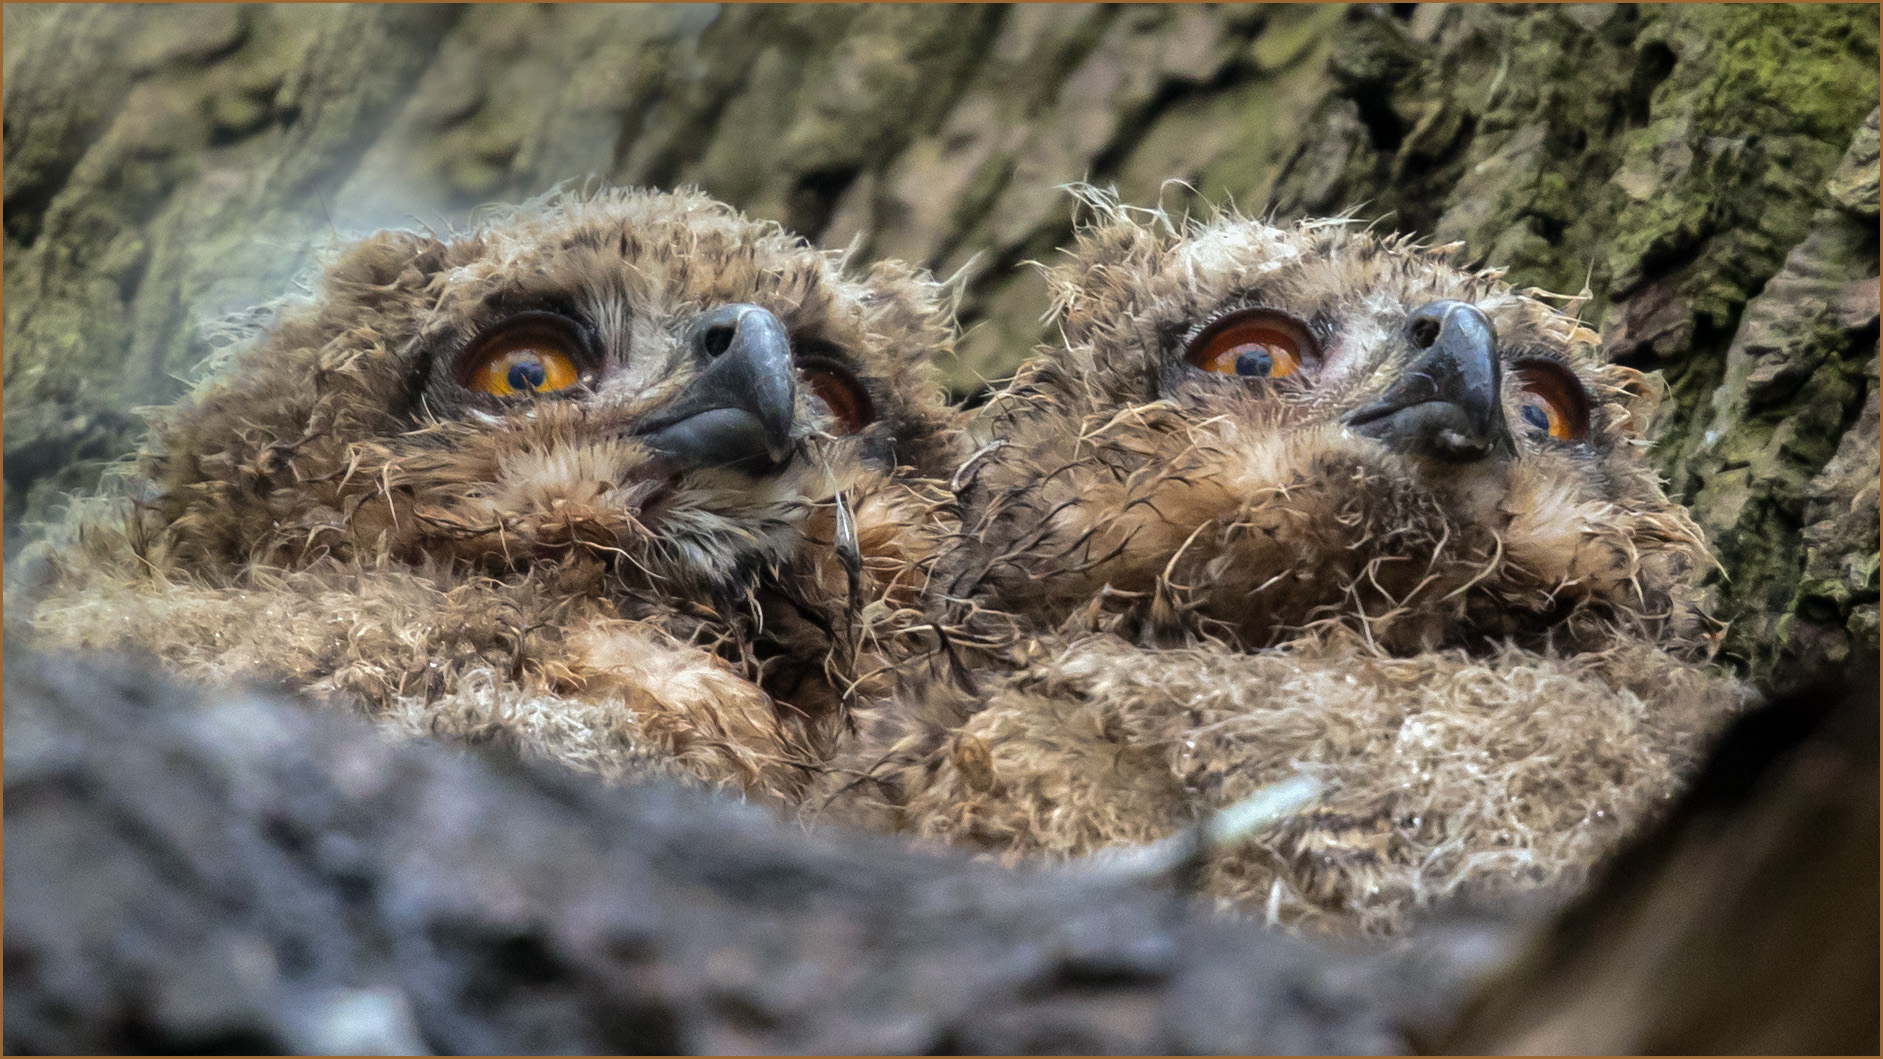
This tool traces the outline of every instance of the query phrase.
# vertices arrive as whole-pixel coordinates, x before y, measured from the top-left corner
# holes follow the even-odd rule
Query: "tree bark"
[[[335,238],[390,224],[446,224],[481,202],[517,199],[584,177],[665,186],[687,182],[827,243],[961,274],[966,341],[944,372],[962,395],[1007,374],[1041,337],[1044,286],[1026,261],[1048,259],[1072,231],[1067,181],[1116,184],[1126,199],[1179,211],[1221,201],[1286,217],[1347,211],[1441,241],[1465,240],[1471,258],[1508,267],[1515,283],[1592,296],[1582,310],[1620,360],[1665,372],[1672,392],[1655,460],[1713,537],[1724,571],[1714,587],[1727,658],[1772,688],[1827,666],[1873,667],[1878,633],[1876,466],[1876,141],[1878,15],[1864,6],[1375,5],[1280,7],[966,7],[204,6],[14,5],[5,10],[5,504],[9,543],[136,441],[136,406],[175,399],[215,345],[214,319],[280,295]]]
[[[810,835],[755,808],[666,785],[608,789],[591,778],[416,741],[395,745],[365,721],[267,696],[183,690],[139,667],[9,655],[5,667],[5,1048],[16,1053],[202,1052],[384,1054],[425,1052],[1230,1053],[1502,1052],[1868,1054],[1877,1043],[1877,687],[1825,685],[1742,718],[1668,817],[1624,849],[1565,914],[1540,923],[1535,906],[1448,912],[1394,948],[1325,947],[1271,934],[1185,898],[1183,867],[1149,872],[1119,860],[1021,872],[828,827]]]
[[[588,777],[500,762],[430,743],[393,744],[364,721],[262,695],[206,695],[172,686],[142,671],[9,656],[6,668],[6,1050],[16,1053],[486,1054],[731,1053],[1379,1053],[1405,1050],[1400,1024],[1424,1009],[1449,1008],[1469,963],[1325,952],[1243,922],[1226,924],[1170,886],[1080,870],[1016,871],[830,829],[809,835],[755,807],[665,785],[610,789]]]

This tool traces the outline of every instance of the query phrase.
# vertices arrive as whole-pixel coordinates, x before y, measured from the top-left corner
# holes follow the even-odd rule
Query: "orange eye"
[[[572,386],[580,379],[575,358],[581,346],[573,325],[562,317],[545,313],[532,313],[500,323],[473,342],[458,363],[459,380],[469,389],[501,397],[558,391]]]
[[[1580,382],[1567,370],[1558,365],[1546,362],[1533,361],[1517,364],[1513,370],[1522,391],[1519,413],[1523,426],[1534,434],[1566,441],[1581,441],[1587,436],[1589,425],[1588,402]]]
[[[875,419],[868,393],[850,373],[832,363],[816,360],[802,363],[799,368],[800,377],[819,401],[829,410],[836,421],[832,433],[846,435],[858,433]]]
[[[1276,311],[1256,309],[1233,314],[1212,325],[1189,344],[1186,355],[1189,363],[1206,371],[1250,378],[1277,378],[1293,374],[1301,369],[1306,359],[1318,356],[1318,346],[1305,326],[1290,316]]]

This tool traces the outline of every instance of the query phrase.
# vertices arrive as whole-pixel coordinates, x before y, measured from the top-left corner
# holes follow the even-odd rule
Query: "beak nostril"
[[[719,357],[729,349],[735,336],[735,327],[722,325],[709,328],[702,334],[701,341],[704,351],[711,357]]]
[[[1512,451],[1501,399],[1499,348],[1493,326],[1483,312],[1463,301],[1441,300],[1418,307],[1409,314],[1404,325],[1405,347],[1397,351],[1404,360],[1377,400],[1349,414],[1347,422],[1357,433],[1383,441],[1399,450],[1453,464],[1472,463]]]
[[[727,304],[708,309],[695,317],[682,338],[687,357],[695,359],[696,374],[683,392],[644,420],[634,432],[652,449],[666,455],[678,468],[741,467],[753,473],[768,473],[791,459],[797,408],[797,385],[789,334],[777,316],[755,304]]]

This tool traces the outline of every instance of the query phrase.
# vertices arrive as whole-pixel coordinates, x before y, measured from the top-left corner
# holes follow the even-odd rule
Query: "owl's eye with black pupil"
[[[860,432],[876,418],[868,393],[854,375],[836,363],[820,358],[805,358],[798,362],[799,375],[814,397],[828,409],[834,420],[830,433],[848,435]]]
[[[1590,418],[1588,397],[1579,380],[1562,366],[1546,361],[1523,361],[1512,366],[1512,373],[1518,381],[1521,403],[1519,414],[1526,428],[1535,436],[1552,438],[1560,441],[1579,442],[1588,436]]]
[[[534,391],[542,387],[547,380],[547,370],[540,359],[531,359],[526,361],[512,364],[506,377],[509,386],[516,391]]]
[[[580,333],[573,321],[553,313],[527,313],[501,321],[476,337],[459,358],[454,369],[460,383],[470,390],[501,397],[550,393],[571,387],[579,381],[578,362],[584,350]]]
[[[1319,347],[1306,325],[1285,313],[1266,309],[1251,309],[1234,313],[1212,324],[1190,342],[1186,349],[1186,359],[1192,365],[1205,371],[1249,378],[1279,378],[1294,374],[1320,357]]]
[[[1235,374],[1247,377],[1268,377],[1275,374],[1275,363],[1274,356],[1264,348],[1240,351],[1235,362]]]

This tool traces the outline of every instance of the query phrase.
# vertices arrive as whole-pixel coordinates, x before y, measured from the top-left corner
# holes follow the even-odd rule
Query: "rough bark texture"
[[[511,766],[430,744],[392,745],[363,721],[260,696],[202,698],[126,669],[9,657],[6,684],[5,1046],[9,1052],[483,1053],[1369,1053],[1402,1050],[1405,1018],[1446,1006],[1463,962],[1321,952],[1245,923],[1224,923],[1168,888],[1077,871],[1015,872],[864,836],[802,832],[756,808],[669,786],[606,789],[590,778]]]
[[[1388,951],[1327,950],[1212,916],[1174,888],[1181,871],[1153,877],[1117,863],[1021,873],[832,830],[808,835],[753,808],[666,786],[606,789],[591,779],[417,743],[395,746],[363,721],[259,695],[202,695],[129,668],[9,655],[5,681],[5,1046],[9,1052],[474,1052],[1356,1053],[1407,1048],[1496,1052],[1875,1054],[1877,1035],[1877,736],[1874,682],[1856,692],[1825,686],[1743,718],[1670,817],[1633,844],[1568,913],[1538,932],[1523,915],[1452,917]]]
[[[1629,364],[1663,370],[1673,390],[1657,461],[1713,537],[1725,571],[1715,587],[1728,657],[1774,688],[1827,666],[1874,667],[1877,638],[1877,10],[1863,6],[1628,6],[972,7],[211,6],[162,8],[13,5],[5,11],[5,504],[9,541],[135,441],[135,407],[176,397],[213,344],[203,322],[278,295],[331,238],[387,224],[447,223],[481,202],[520,198],[581,177],[664,186],[684,181],[827,242],[961,273],[969,336],[947,375],[962,394],[1006,374],[1039,337],[1044,287],[1025,261],[1050,257],[1071,230],[1067,181],[1115,183],[1127,199],[1181,211],[1203,200],[1292,215],[1346,211],[1468,247],[1524,284],[1592,296],[1584,312]]]

